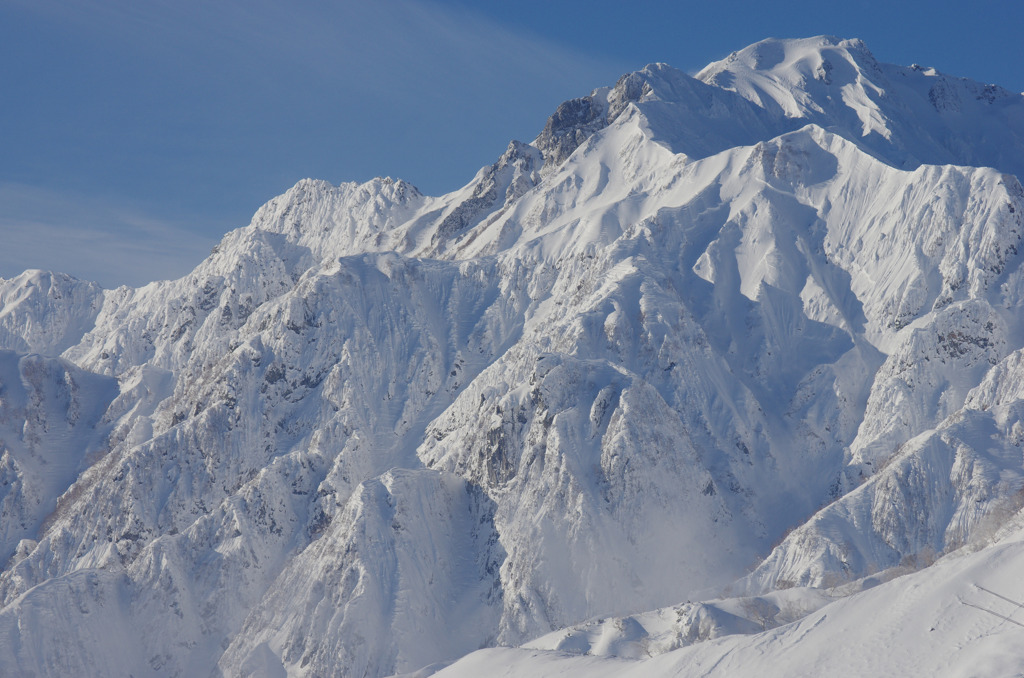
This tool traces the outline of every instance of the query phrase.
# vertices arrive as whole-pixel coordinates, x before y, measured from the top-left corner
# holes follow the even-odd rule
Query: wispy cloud
[[[72,194],[19,184],[3,183],[0,188],[0,277],[11,277],[29,268],[59,271],[99,283],[108,288],[124,284],[138,286],[154,280],[180,277],[193,269],[208,253],[217,240],[196,233],[179,223],[168,223],[148,216],[136,206],[94,196]]]
[[[145,4],[130,0],[7,0],[27,10],[76,26],[81,31],[129,42],[144,52],[172,54],[178,61],[202,60],[209,69],[228,64],[258,73],[272,63],[300,78],[313,75],[331,80],[358,80],[378,74],[382,79],[410,84],[434,81],[438,64],[462,73],[489,74],[496,65],[506,72],[525,71],[543,80],[560,78],[559,69],[599,72],[616,62],[600,55],[586,54],[524,31],[507,28],[478,13],[430,0],[379,0],[365,3],[316,0],[286,3],[274,0],[148,0]],[[215,54],[221,58],[212,64],[206,59]],[[360,64],[362,71],[345,67]],[[192,48],[192,53],[183,53],[182,47]]]
[[[529,141],[560,101],[613,81],[625,68],[602,57],[581,53],[520,30],[512,30],[462,6],[429,0],[330,1],[326,0],[4,0],[0,5],[0,55],[20,60],[0,114],[0,127],[8,131],[0,174],[0,275],[10,276],[28,267],[56,269],[109,285],[179,276],[198,262],[227,226],[242,225],[260,204],[304,176],[340,181],[387,175],[408,179],[430,194],[453,190],[501,153],[510,138]]]
[[[466,105],[496,115],[548,98],[554,104],[617,77],[626,66],[602,55],[585,54],[521,30],[512,30],[470,10],[427,0],[377,0],[373,2],[332,2],[317,0],[284,3],[277,0],[151,0],[141,3],[131,0],[10,0],[29,11],[47,15],[51,20],[73,25],[81,34],[94,35],[158,65],[170,65],[180,74],[190,73],[189,85],[208,88],[212,100],[227,96],[249,103],[260,103],[266,111],[249,110],[255,117],[286,104],[293,109],[315,110],[327,103],[340,120],[360,110],[387,119],[405,109],[418,121],[443,127],[450,108]],[[546,108],[534,125],[541,128]],[[209,85],[225,85],[221,92]]]

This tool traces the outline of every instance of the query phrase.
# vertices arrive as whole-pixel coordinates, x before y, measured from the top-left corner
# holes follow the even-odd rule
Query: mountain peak
[[[103,299],[103,291],[98,284],[79,280],[66,274],[34,269],[30,269],[10,279],[0,279],[0,346],[26,352],[55,356],[78,342],[93,324]]]
[[[766,39],[731,54],[725,59],[710,64],[699,72],[696,77],[709,84],[736,92],[770,111],[792,118],[806,117],[810,113],[824,113],[830,97],[838,95],[844,86],[869,87],[876,91],[881,90],[876,82],[880,75],[879,63],[860,39],[844,40],[829,35],[803,39]]]
[[[820,36],[806,39],[771,39],[760,41],[704,68],[695,76],[706,84],[737,93],[774,117],[817,124],[851,140],[893,166],[910,169],[922,164],[953,164],[991,167],[1024,176],[1024,98],[992,85],[986,85],[964,78],[955,78],[917,66],[905,67],[879,62],[862,40]]]

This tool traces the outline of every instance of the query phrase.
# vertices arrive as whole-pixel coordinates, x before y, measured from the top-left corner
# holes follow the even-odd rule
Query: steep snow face
[[[1022,403],[1006,380],[1020,360],[1019,349],[1006,356],[1006,331],[988,304],[974,303],[950,306],[911,333],[879,371],[860,432],[852,448],[854,455],[850,470],[869,479],[794,531],[745,581],[748,590],[763,591],[794,584],[824,586],[896,566],[929,564],[936,556],[985,537],[1024,506],[1024,472],[1021,465]]]
[[[522,583],[523,609],[544,608],[561,620],[623,605],[604,581],[643,581],[648,591],[673,590],[678,598],[732,570],[710,552],[665,546],[706,542],[713,533],[735,567],[778,528],[735,516],[805,516],[852,484],[911,437],[939,423],[961,406],[969,388],[1011,348],[1006,322],[1019,307],[1010,286],[997,284],[1019,266],[1021,192],[1015,179],[987,170],[893,170],[842,139],[813,128],[698,162],[672,164],[656,144],[647,149],[641,127],[626,117],[601,134],[617,149],[632,141],[638,148],[629,167],[585,146],[548,180],[558,184],[553,197],[535,193],[519,203],[522,246],[555,259],[560,276],[551,290],[551,318],[529,314],[521,346],[531,339],[542,351],[523,355],[512,349],[493,364],[445,415],[421,452],[427,462],[515,496],[514,510],[533,517],[534,531],[521,550],[508,546],[509,580]],[[614,525],[631,525],[628,542],[682,568],[665,581],[666,568],[601,556],[618,552],[544,524],[543,516],[575,513],[590,521],[584,535],[611,535],[615,528],[591,524],[608,513]],[[937,515],[938,536],[925,540],[905,539],[916,518],[888,527],[899,543],[887,555],[877,550],[864,561],[877,569],[962,544],[978,521],[956,519],[949,535]],[[607,183],[581,211],[557,209],[575,203],[556,192],[589,187],[588,154]],[[663,494],[662,482],[704,502],[702,509],[675,499],[681,515],[645,510],[646,498]],[[974,501],[979,519],[996,507],[967,492],[950,505],[948,521]],[[546,352],[607,360],[616,372],[566,364]],[[641,431],[626,432],[600,423],[608,410],[640,423]],[[729,395],[730,418],[699,384],[704,379]],[[627,377],[640,374],[657,391],[657,400],[633,400],[642,390]],[[625,201],[636,226],[610,232],[589,224],[618,224]],[[583,586],[575,603],[569,594],[580,572],[593,571],[594,591]],[[897,488],[890,484],[878,498],[877,520],[884,520]],[[510,611],[506,620],[528,635],[540,629]],[[549,538],[563,555],[537,557],[535,548]],[[684,425],[663,437],[646,435],[666,422]],[[926,498],[941,515],[948,508],[942,491]],[[772,454],[790,446],[802,446],[810,455]],[[964,270],[952,265],[957,253],[976,262]],[[529,391],[501,385],[511,375]],[[629,590],[623,598],[646,601],[644,592]],[[624,473],[638,485],[615,486]],[[721,487],[735,504],[718,504]],[[556,580],[548,599],[540,582]],[[1013,490],[1010,478],[992,496]],[[842,564],[836,576],[861,571]],[[603,481],[612,484],[602,502],[599,490]],[[567,380],[572,396],[559,405]],[[456,418],[479,402],[473,417]],[[517,637],[508,625],[503,640]],[[713,462],[701,451],[715,450]]]
[[[127,568],[133,584],[133,613],[146,632],[145,657],[169,671],[188,675],[197,667],[210,667],[279,574],[286,580],[305,581],[312,575],[291,555],[337,531],[342,541],[351,527],[346,509],[353,491],[393,467],[417,467],[414,451],[426,424],[451,401],[452,394],[505,344],[516,302],[508,297],[492,310],[498,276],[477,265],[403,259],[390,254],[341,258],[317,275],[308,275],[284,298],[261,304],[238,333],[220,340],[232,347],[218,356],[221,343],[197,343],[181,373],[198,377],[163,383],[163,371],[151,364],[125,374],[123,382],[146,394],[166,390],[156,411],[111,408],[118,416],[112,451],[82,477],[76,508],[60,512],[34,553],[6,572],[2,586],[9,601],[43,579],[86,567]],[[433,532],[444,529],[445,513],[439,512]],[[384,505],[375,501],[364,510],[379,511]],[[483,640],[497,632],[482,625]],[[383,566],[368,553],[369,567]],[[369,620],[357,616],[346,627]]]
[[[9,280],[0,279],[0,349],[55,356],[77,343],[92,326],[103,302],[103,291],[94,283],[81,281],[63,274],[29,270]]]
[[[6,563],[14,554],[21,558],[35,547],[34,539],[41,532],[45,532],[44,520],[58,508],[57,498],[64,494],[83,471],[105,452],[103,414],[118,391],[114,380],[88,373],[62,361],[37,355],[21,356],[9,351],[0,351],[0,561]]]
[[[418,255],[439,255],[444,252],[451,241],[469,234],[470,230],[480,224],[488,224],[500,217],[511,205],[539,182],[543,158],[540,150],[513,140],[503,155],[492,166],[481,169],[472,182],[461,190],[446,197],[447,207],[427,212],[413,224],[404,240],[405,244],[415,247]],[[426,235],[421,235],[425,228],[430,235],[429,242],[417,242],[418,238],[426,241]]]
[[[663,609],[637,622],[663,649],[790,621],[827,602],[814,591],[773,592],[793,585],[830,586],[890,567],[922,565],[953,549],[981,544],[1015,510],[1024,480],[1019,451],[1024,191],[1014,176],[983,167],[919,165],[923,159],[973,161],[973,121],[998,119],[934,111],[948,129],[905,130],[918,85],[877,91],[896,68],[875,63],[860,44],[819,39],[761,43],[693,77],[655,64],[559,108],[533,144],[513,143],[463,189],[435,199],[390,178],[336,186],[307,179],[260,209],[248,227],[231,232],[191,274],[179,280],[95,294],[95,309],[40,294],[42,273],[9,281],[11,348],[25,353],[44,335],[29,323],[64,318],[48,346],[73,364],[7,353],[2,401],[11,441],[39,411],[58,423],[73,407],[55,383],[90,383],[89,412],[35,448],[37,456],[68,452],[59,480],[34,481],[23,451],[10,445],[11,510],[21,510],[29,486],[42,502],[5,533],[13,557],[0,575],[0,625],[21,640],[0,662],[11,673],[128,671],[140,675],[385,675],[455,658],[485,644],[516,643],[592,618]],[[622,616],[613,628],[578,627],[565,641],[601,654],[643,646],[637,627]],[[119,659],[107,656],[64,610],[73,597],[136,649]],[[44,620],[71,639],[59,661],[47,659],[18,620]],[[992,96],[1002,121],[993,139],[1011,149],[1020,122],[1015,98]],[[750,597],[679,606],[727,585],[757,567],[734,587]],[[25,374],[35,364],[52,376],[35,388]]]
[[[382,675],[398,670],[412,670],[437,661],[438,657],[456,657],[492,644],[501,613],[500,565],[505,556],[493,524],[494,505],[478,488],[455,476],[427,470],[392,470],[358,487],[337,520],[341,529],[331,530],[298,557],[296,563],[285,570],[252,613],[219,664],[226,673],[264,671],[263,664],[270,657],[279,672],[297,666],[306,675],[328,675],[343,667],[347,675]]]

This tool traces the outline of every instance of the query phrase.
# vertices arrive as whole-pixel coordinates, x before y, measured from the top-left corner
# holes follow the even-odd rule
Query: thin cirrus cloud
[[[249,137],[274,151],[276,137],[330,150],[369,147],[358,140],[372,140],[375,154],[396,159],[399,170],[417,150],[394,142],[398,140],[429,147],[433,138],[445,137],[449,146],[464,144],[465,125],[496,127],[497,136],[536,134],[553,105],[618,77],[626,65],[567,49],[545,39],[504,28],[478,14],[420,0],[386,0],[370,3],[309,1],[285,4],[268,0],[201,2],[194,0],[136,2],[83,0],[69,5],[48,0],[35,0],[28,11],[70,31],[83,43],[65,61],[83,64],[54,67],[58,76],[76,76],[69,102],[102,109],[91,121],[102,127],[105,117],[128,125],[135,139],[162,123],[171,134],[222,132],[222,149],[239,133],[274,132],[263,138]],[[342,167],[366,164],[370,158],[337,157]],[[495,148],[503,148],[508,138],[490,141]],[[451,171],[441,166],[430,173]]]
[[[614,80],[628,66],[561,46],[556,42],[500,25],[471,10],[422,0],[383,0],[371,3],[251,0],[153,0],[143,3],[120,0],[11,0],[1,12],[0,55],[19,64],[6,98],[19,104],[0,109],[0,123],[8,132],[0,175],[0,212],[5,238],[0,275],[8,277],[27,267],[58,269],[88,279],[103,270],[104,284],[141,281],[188,271],[228,228],[244,225],[257,207],[303,177],[361,181],[380,175],[402,177],[434,195],[456,189],[501,153],[510,138],[531,139],[558,102]],[[30,188],[73,210],[40,209],[38,201],[25,200]],[[57,232],[81,248],[72,256],[59,255]],[[166,234],[167,247],[153,245]],[[150,266],[151,256],[167,263]]]
[[[76,195],[29,186],[6,183],[0,185],[0,233],[4,234],[0,257],[0,269],[7,278],[30,268],[41,268],[63,272],[112,288],[124,284],[139,286],[154,280],[177,278],[185,274],[209,252],[217,240],[192,232],[178,224],[156,221],[134,206],[89,195]]]

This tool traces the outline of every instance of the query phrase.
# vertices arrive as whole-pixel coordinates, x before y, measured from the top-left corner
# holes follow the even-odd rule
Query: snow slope
[[[877,675],[969,677],[1018,675],[1024,662],[1020,640],[1022,599],[1019,571],[1024,564],[1023,534],[1019,518],[992,543],[977,551],[957,551],[925,569],[832,601],[798,621],[746,636],[743,631],[649,657],[604,656],[598,651],[586,657],[549,649],[502,648],[478,651],[445,668],[420,673],[445,678],[486,675],[539,678],[550,676],[642,676],[649,678],[696,676],[742,678],[746,676],[868,676]],[[619,631],[615,640],[621,643],[626,634]],[[632,632],[644,636],[643,628]]]
[[[537,641],[533,650],[486,650],[448,669],[491,674],[506,661],[517,671],[681,671],[679,662],[760,652],[758,643],[797,647],[793,630],[748,636],[790,621],[847,618],[814,634],[861,624],[872,596],[920,576],[942,591],[964,582],[955,563],[996,556],[1016,541],[988,542],[1022,508],[1021,402],[1024,193],[1019,181],[1024,105],[1018,95],[930,71],[878,64],[860,42],[819,39],[761,42],[691,77],[658,63],[558,107],[532,144],[516,142],[461,190],[434,198],[391,178],[337,186],[307,179],[265,205],[184,279],[107,291],[54,274],[30,272],[1,284],[0,435],[12,442],[43,418],[49,433],[32,446],[5,442],[4,533],[10,557],[0,574],[0,674],[381,676],[448,662],[482,647]],[[813,643],[791,655],[793,672],[815,673],[823,650]],[[866,577],[926,567],[939,564],[859,594]],[[100,619],[111,635],[99,639],[85,619]],[[87,384],[79,401],[61,383]],[[591,654],[566,660],[553,649]]]
[[[878,62],[863,42],[824,36],[800,40],[765,40],[734,53],[722,61],[711,64],[696,75],[699,80],[736,93],[776,115],[804,120],[857,140],[863,149],[897,167],[909,169],[922,164],[953,164],[994,167],[1020,176],[1024,167],[1024,129],[1021,124],[1024,106],[1021,95],[997,86],[952,76],[916,64],[906,67]]]
[[[34,537],[45,528],[42,522],[59,507],[58,499],[68,490],[72,483],[104,450],[105,427],[102,420],[103,414],[118,391],[114,381],[82,370],[60,360],[34,354],[23,356],[5,350],[0,352],[0,559],[6,561],[16,554],[23,556],[35,546]]]
[[[7,350],[55,356],[79,342],[84,334],[91,328],[103,302],[103,291],[94,283],[79,281],[67,275],[36,270],[29,270],[9,280],[0,279],[0,344]]]

